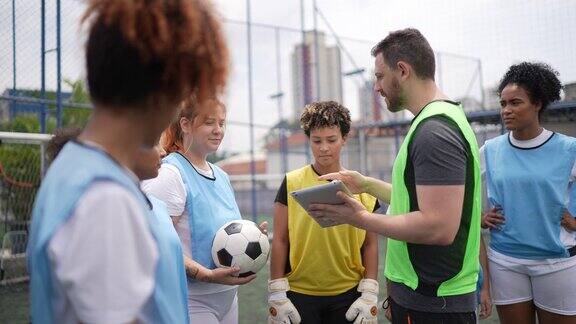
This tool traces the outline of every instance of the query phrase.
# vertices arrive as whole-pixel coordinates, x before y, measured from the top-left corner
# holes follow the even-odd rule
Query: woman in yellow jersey
[[[346,143],[347,136],[350,130],[350,114],[347,108],[333,101],[311,103],[305,107],[300,120],[302,128],[310,140],[310,147],[314,157],[314,163],[287,173],[275,199],[274,232],[272,247],[270,280],[268,285],[269,293],[269,312],[268,323],[302,323],[306,324],[325,323],[335,324],[342,323],[376,323],[378,287],[377,277],[378,265],[378,243],[376,234],[345,225],[322,228],[307,213],[288,193],[292,191],[324,183],[317,178],[324,174],[343,170],[340,159],[340,151]],[[354,196],[369,209],[378,209],[377,199],[367,194]]]

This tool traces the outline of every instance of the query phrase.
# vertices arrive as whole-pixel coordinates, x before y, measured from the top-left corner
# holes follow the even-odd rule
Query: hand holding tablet
[[[309,205],[313,203],[329,204],[334,205],[344,204],[344,201],[336,194],[339,190],[350,196],[354,196],[340,180],[334,180],[334,181],[321,185],[311,187],[291,192],[292,197],[306,210],[308,210]],[[333,226],[334,224],[323,222],[311,215],[316,220],[320,226],[325,227]]]

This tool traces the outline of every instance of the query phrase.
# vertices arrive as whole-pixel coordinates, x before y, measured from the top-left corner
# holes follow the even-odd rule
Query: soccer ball
[[[239,277],[245,277],[256,273],[265,265],[268,258],[270,247],[267,235],[263,234],[255,223],[247,220],[235,220],[225,224],[217,231],[212,244],[212,256],[215,263],[218,267],[225,267],[238,266],[240,269]]]

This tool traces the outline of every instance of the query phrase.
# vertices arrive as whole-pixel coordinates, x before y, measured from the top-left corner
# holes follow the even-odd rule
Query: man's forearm
[[[374,232],[389,238],[410,243],[437,245],[447,245],[451,244],[455,236],[447,230],[444,222],[437,221],[436,217],[432,217],[425,215],[420,211],[416,211],[407,214],[383,217],[383,215],[365,212],[359,221],[358,227]]]

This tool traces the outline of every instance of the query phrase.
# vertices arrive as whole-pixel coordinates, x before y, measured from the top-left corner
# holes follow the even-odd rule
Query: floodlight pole
[[[318,32],[317,13],[317,9],[316,0],[313,0],[313,12],[314,46],[314,51],[315,73],[315,78],[316,92],[315,101],[320,101],[321,99],[320,77],[319,46]]]
[[[46,100],[46,75],[45,77],[46,71],[46,42],[45,21],[46,9],[45,0],[42,0],[41,3],[41,82],[40,97],[42,100]],[[42,103],[40,108],[40,132],[45,134],[46,130],[46,104]]]
[[[281,154],[281,165],[282,173],[286,174],[288,167],[287,155],[287,151],[284,126],[282,124],[283,119],[284,121],[283,114],[282,99],[284,95],[282,91],[281,65],[280,36],[280,29],[275,27],[276,54],[276,63],[277,85],[277,93],[269,97],[272,99],[276,99],[277,103],[278,114],[279,124],[279,150]]]
[[[252,64],[252,46],[251,21],[250,0],[246,0],[247,40],[247,44],[248,84],[248,97],[250,132],[250,163],[251,185],[252,221],[257,222],[257,213],[258,211],[257,204],[256,180],[255,175],[256,171],[254,145],[254,122],[253,99],[253,87]]]
[[[13,60],[12,59],[13,66],[13,95],[15,95],[15,91],[17,86],[17,75],[16,54],[16,21],[15,17],[16,13],[16,5],[15,1],[17,0],[12,0],[12,46]]]
[[[357,128],[359,141],[358,142],[360,158],[360,173],[365,174],[367,170],[367,152],[366,148],[367,144],[366,131],[364,124],[368,122],[367,113],[367,107],[360,107],[361,111],[361,125]],[[342,74],[345,77],[355,76],[358,75],[361,79],[363,83],[361,87],[364,87],[365,83],[364,75],[365,69],[363,68],[357,68],[353,70]]]
[[[302,76],[303,87],[304,91],[303,92],[304,104],[308,104],[307,99],[307,87],[310,86],[307,81],[305,72],[307,68],[307,64],[308,62],[304,59],[307,57],[307,53],[305,23],[305,17],[304,0],[300,0],[301,22],[301,29],[302,47],[301,45],[302,51],[302,67],[303,71]],[[309,146],[309,141],[307,137],[305,142],[304,151],[306,157],[306,161],[309,165],[311,162],[311,156]],[[296,120],[300,116],[295,116]]]
[[[61,81],[62,74],[61,67],[61,5],[60,7],[61,0],[56,0],[56,24],[57,38],[56,36],[57,45],[56,43],[57,49],[57,76],[56,99],[57,103],[56,108],[56,125],[59,129],[62,125],[62,104]]]

